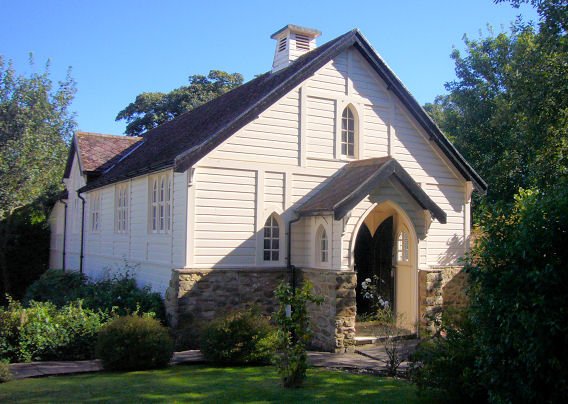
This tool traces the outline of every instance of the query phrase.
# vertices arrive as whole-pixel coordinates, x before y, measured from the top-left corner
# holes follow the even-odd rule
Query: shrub
[[[255,309],[249,309],[232,312],[220,318],[214,320],[202,329],[200,348],[205,357],[213,362],[226,363],[269,363],[273,348],[273,330],[267,318],[263,316]]]
[[[86,276],[76,271],[72,271],[64,272],[60,270],[50,269],[43,274],[39,279],[29,286],[24,296],[23,303],[28,306],[31,301],[45,302],[49,301],[58,307],[60,307],[82,297],[82,292],[87,280]]]
[[[87,307],[95,308],[107,312],[113,311],[117,314],[121,316],[138,313],[152,313],[165,324],[165,309],[163,300],[160,294],[156,292],[152,292],[149,286],[138,287],[135,279],[130,272],[125,272],[115,274],[99,281],[87,284],[84,288],[84,300]]]
[[[31,302],[30,307],[26,308],[16,301],[9,300],[9,305],[6,309],[0,308],[0,359],[16,362],[23,362],[35,360],[73,360],[92,359],[94,355],[94,348],[97,333],[103,324],[108,319],[107,315],[83,308],[80,302],[76,302],[59,309],[50,302]]]
[[[159,293],[154,292],[148,287],[138,287],[129,264],[125,263],[123,268],[101,280],[92,282],[85,276],[75,271],[63,272],[59,270],[49,270],[37,281],[28,288],[24,302],[27,306],[32,301],[48,301],[60,307],[78,299],[82,299],[84,307],[109,313],[113,312],[119,315],[138,313],[154,313],[156,317],[165,322],[165,310],[162,298]]]
[[[8,363],[0,360],[0,383],[3,383],[11,380],[12,379],[12,375]]]
[[[301,289],[295,290],[287,283],[280,283],[275,292],[279,305],[278,311],[274,314],[278,329],[276,339],[276,353],[273,360],[282,381],[284,387],[298,387],[302,385],[306,377],[307,363],[306,347],[312,336],[310,328],[307,307],[308,302],[319,304],[324,300],[320,297],[312,294],[312,285],[306,281]]]
[[[563,402],[568,395],[568,327],[567,317],[568,285],[568,183],[542,192],[520,190],[512,207],[495,207],[482,218],[484,234],[473,253],[475,260],[470,266],[471,281],[472,285],[470,317],[476,328],[475,332],[479,353],[476,363],[477,374],[487,387],[491,401],[532,402]]]
[[[427,392],[430,397],[432,393],[437,391],[442,401],[455,402],[459,401],[476,403],[487,401],[487,395],[481,383],[474,370],[477,353],[475,341],[475,329],[464,311],[460,313],[447,311],[442,314],[440,333],[420,343],[412,357],[413,362],[410,374],[412,380],[418,387],[421,393]]]
[[[417,358],[424,366],[418,370],[416,381],[422,387],[434,386],[444,390],[446,397],[458,399],[469,398],[474,401],[487,400],[491,402],[564,402],[568,394],[568,328],[566,313],[568,274],[566,267],[568,258],[568,186],[561,186],[542,192],[520,190],[512,206],[494,206],[485,212],[481,221],[483,232],[468,261],[467,269],[470,275],[469,306],[461,322],[442,322],[446,332],[446,338],[438,337],[422,350]]]
[[[110,370],[141,370],[159,368],[167,365],[173,354],[173,341],[169,334],[168,329],[157,320],[147,316],[128,315],[116,318],[107,324],[100,330],[96,346],[96,356],[102,360],[104,368]]]

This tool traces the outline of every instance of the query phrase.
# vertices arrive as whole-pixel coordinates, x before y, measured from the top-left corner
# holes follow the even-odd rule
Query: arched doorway
[[[357,273],[356,298],[358,321],[372,312],[371,300],[365,298],[365,291],[362,284],[366,279],[371,279],[377,286],[378,293],[394,312],[399,320],[399,325],[412,332],[416,332],[418,307],[417,239],[413,224],[404,210],[391,201],[386,201],[368,210],[360,220],[352,237],[354,268]],[[358,325],[357,330],[357,335],[361,329]]]
[[[370,229],[365,223],[361,226],[357,235],[355,249],[354,253],[355,257],[355,269],[359,281],[356,288],[357,310],[358,314],[363,315],[369,315],[373,313],[374,309],[372,304],[372,300],[366,297],[366,292],[362,286],[362,281],[369,279],[377,288],[377,292],[382,298],[386,306],[392,307],[395,300],[395,289],[392,257],[394,244],[393,235],[393,229],[394,219],[391,215],[381,223],[378,229]]]

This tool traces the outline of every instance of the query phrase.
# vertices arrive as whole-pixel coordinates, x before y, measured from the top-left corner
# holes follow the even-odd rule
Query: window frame
[[[397,262],[400,263],[406,264],[410,263],[410,237],[408,229],[405,227],[399,231],[396,242],[397,244]]]
[[[91,233],[99,233],[101,230],[101,213],[102,197],[101,192],[94,192],[90,194],[89,203],[89,216],[90,224],[89,228]]]
[[[172,177],[171,173],[163,173],[149,177],[149,218],[148,225],[149,233],[156,234],[170,234],[172,230],[172,204],[173,190]]]
[[[321,223],[316,232],[316,260],[317,264],[322,266],[326,266],[330,264],[330,258],[329,237],[326,228]]]
[[[282,250],[281,233],[282,225],[277,214],[272,212],[267,218],[262,229],[262,263],[269,264],[280,263],[282,259]],[[267,230],[269,230],[269,234],[267,236]],[[274,243],[276,240],[276,248]],[[266,246],[268,241],[268,247]],[[268,260],[267,257],[267,252],[268,254]]]
[[[122,234],[127,234],[129,229],[129,224],[130,190],[129,183],[123,183],[115,185],[115,233]]]
[[[358,128],[356,114],[351,104],[348,104],[343,110],[341,114],[341,128],[340,132],[341,136],[340,141],[340,154],[342,158],[352,159],[357,158],[357,142]],[[351,147],[351,153],[349,152]]]

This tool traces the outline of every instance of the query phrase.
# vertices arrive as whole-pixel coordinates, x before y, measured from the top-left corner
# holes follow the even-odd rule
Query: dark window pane
[[[272,261],[278,261],[279,259],[279,252],[277,251],[273,251],[272,254]]]
[[[347,146],[344,142],[341,146],[341,153],[342,155],[346,155],[347,153]]]
[[[270,237],[271,232],[269,227],[265,227],[264,230],[264,237]]]
[[[264,240],[264,248],[265,250],[269,250],[270,248],[270,239],[266,238]]]
[[[279,240],[277,239],[273,239],[272,242],[272,249],[274,250],[278,250],[279,248]]]
[[[264,251],[264,260],[266,261],[270,261],[270,251]]]

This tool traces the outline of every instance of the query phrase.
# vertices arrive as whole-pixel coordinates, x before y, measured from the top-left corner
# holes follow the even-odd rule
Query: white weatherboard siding
[[[417,205],[402,187],[393,182],[386,183],[358,204],[346,218],[336,222],[332,217],[303,219],[292,226],[292,264],[305,267],[326,267],[316,260],[315,233],[324,219],[330,247],[329,269],[352,269],[352,240],[358,223],[374,204],[381,201],[393,201],[409,215],[418,235],[417,264],[419,269],[454,264],[464,254],[469,234],[469,187],[458,173],[358,52],[352,48],[337,56],[207,155],[187,173],[173,173],[172,227],[170,233],[152,234],[150,223],[150,176],[140,176],[127,181],[129,188],[128,231],[122,234],[115,232],[116,183],[84,194],[87,202],[95,192],[101,194],[100,231],[91,232],[89,204],[85,208],[85,273],[99,277],[108,268],[117,268],[127,263],[138,267],[140,281],[162,291],[168,286],[171,268],[240,268],[285,266],[287,222],[294,217],[293,210],[317,192],[328,179],[350,160],[341,156],[341,115],[346,106],[350,106],[355,114],[356,128],[356,159],[393,156],[447,215],[447,224],[430,221],[429,214]],[[69,190],[67,230],[67,268],[79,269],[80,216],[81,202],[74,191],[86,184],[75,158],[67,185]],[[280,223],[280,261],[263,262],[263,224],[272,213],[277,213]],[[57,207],[56,219],[50,219],[55,230],[52,240],[52,266],[59,264],[55,256],[61,254],[60,216],[64,209]]]
[[[254,266],[256,262],[256,179],[257,173],[253,170],[231,170],[220,168],[210,168],[204,167],[196,170],[194,181],[196,202],[195,201],[194,230],[192,235],[195,239],[194,244],[194,254],[193,267],[200,268],[246,266]]]
[[[261,245],[255,240],[271,210],[266,207],[281,207],[285,217],[291,217],[291,208],[306,200],[332,175],[348,161],[339,157],[341,113],[348,104],[354,108],[358,122],[358,158],[393,156],[448,216],[448,224],[441,224],[434,220],[428,232],[420,237],[417,254],[419,267],[456,264],[465,251],[465,239],[470,232],[465,228],[469,213],[464,211],[465,181],[451,169],[442,154],[389,91],[383,82],[356,50],[350,50],[340,54],[303,83],[261,114],[259,118],[241,129],[197,164],[199,174],[196,181],[196,214],[195,233],[187,237],[195,237],[195,267],[234,267],[255,265],[253,257],[258,256]],[[292,243],[292,262],[296,265],[313,265],[315,227],[306,219],[294,224]],[[425,212],[392,184],[377,192],[386,194],[392,190],[391,199],[408,211],[418,225],[417,231],[424,233]],[[341,222],[332,226],[333,239],[329,244],[342,243],[342,257],[331,256],[333,268],[349,268],[347,239],[342,235]],[[359,217],[364,211],[362,205],[352,212],[351,217]]]
[[[155,290],[164,292],[169,283],[172,268],[180,268],[185,266],[185,251],[187,196],[187,178],[185,173],[175,173],[172,179],[172,225],[170,233],[152,234],[150,224],[150,210],[149,205],[151,196],[149,192],[150,176],[142,176],[123,182],[107,186],[82,194],[86,201],[85,212],[84,253],[83,270],[89,276],[97,279],[108,273],[126,267],[135,271],[137,279],[142,285],[149,284]],[[67,269],[79,270],[80,226],[80,212],[74,212],[76,193],[70,192],[68,204]],[[127,184],[129,188],[128,201],[128,213],[127,231],[123,233],[116,233],[115,225],[116,185]],[[92,230],[90,202],[97,192],[100,196],[100,223],[98,232]],[[77,189],[85,184],[79,173],[75,158],[68,185],[69,189]],[[51,267],[57,269],[57,260],[53,257]],[[61,238],[62,234],[57,233],[56,238]]]

